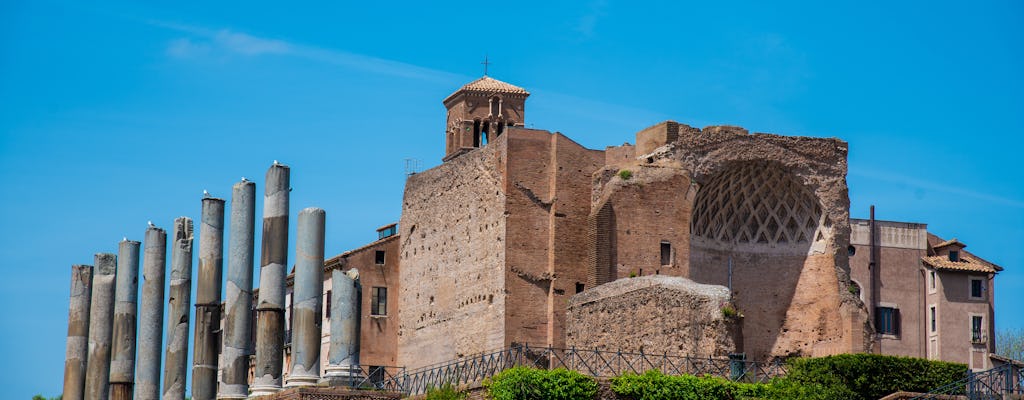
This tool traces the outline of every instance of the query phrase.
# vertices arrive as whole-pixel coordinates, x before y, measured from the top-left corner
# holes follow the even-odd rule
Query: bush
[[[484,381],[483,385],[487,390],[490,397],[496,400],[592,400],[597,394],[598,386],[594,379],[575,371],[571,371],[561,368],[550,370],[542,370],[523,367],[515,367],[510,369],[503,371]]]
[[[641,400],[748,399],[773,400],[825,400],[850,398],[851,393],[844,388],[829,387],[819,384],[800,384],[785,378],[777,378],[769,383],[747,383],[733,382],[722,378],[707,376],[699,377],[690,375],[674,376],[665,375],[655,369],[640,375],[629,373],[612,379],[611,388],[618,395],[628,399]]]
[[[629,180],[632,176],[632,172],[629,170],[625,169],[618,171],[618,176],[623,180]]]
[[[927,392],[962,379],[966,376],[967,367],[963,364],[935,361],[917,358],[864,354],[845,354],[833,356],[816,358],[802,358],[790,360],[786,379],[798,385],[819,385],[825,387],[842,387],[850,390],[850,399],[877,399],[897,391]]]
[[[731,387],[735,384],[724,379],[709,376],[699,377],[689,375],[675,376],[665,375],[656,370],[650,370],[641,375],[626,373],[611,380],[611,390],[620,396],[637,400],[689,400],[712,399],[733,399],[735,395]]]
[[[444,384],[441,388],[437,389],[435,388],[431,388],[427,390],[424,400],[461,400],[466,398],[468,394],[457,390],[450,384]]]

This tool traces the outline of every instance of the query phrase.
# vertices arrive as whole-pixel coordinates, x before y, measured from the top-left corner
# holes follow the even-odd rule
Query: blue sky
[[[1018,250],[1024,233],[1024,199],[1019,152],[1024,146],[1024,7],[1018,2],[830,2],[820,5],[773,2],[636,3],[610,0],[587,2],[464,2],[321,4],[231,2],[184,4],[5,2],[0,6],[0,195],[0,255],[6,264],[0,290],[3,305],[0,353],[12,359],[0,366],[0,383],[13,399],[61,392],[70,264],[91,264],[93,252],[114,251],[121,237],[141,240],[148,219],[165,228],[179,215],[198,217],[202,190],[224,197],[243,175],[262,185],[264,171],[275,158],[292,166],[292,212],[314,205],[328,210],[327,251],[329,256],[375,239],[374,228],[399,218],[405,158],[420,159],[424,168],[438,164],[443,154],[444,96],[481,74],[484,54],[492,60],[491,75],[531,90],[526,117],[530,126],[564,133],[591,149],[633,141],[635,131],[669,118],[695,126],[730,123],[760,132],[840,138],[850,143],[849,181],[852,216],[864,218],[873,203],[880,219],[925,222],[934,234],[967,242],[969,250],[1007,268],[997,279],[997,328],[1024,328],[1024,258]]]

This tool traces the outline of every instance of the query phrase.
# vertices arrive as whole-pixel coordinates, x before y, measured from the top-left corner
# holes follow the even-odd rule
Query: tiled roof
[[[494,79],[488,76],[484,76],[463,86],[456,92],[466,90],[473,91],[494,92],[529,95],[529,92],[522,88],[499,80]]]
[[[960,245],[958,246],[962,248],[967,246],[956,238],[953,238],[953,239],[945,241],[934,246],[932,247],[935,248],[940,248],[952,245]]]
[[[948,256],[930,256],[921,258],[924,264],[940,270],[960,271],[969,272],[995,273],[997,269],[968,257],[961,256],[960,261],[953,261],[949,260]]]

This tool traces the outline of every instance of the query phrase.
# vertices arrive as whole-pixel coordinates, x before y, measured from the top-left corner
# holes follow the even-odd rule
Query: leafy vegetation
[[[1018,328],[1016,329],[1001,329],[997,332],[996,339],[996,353],[1002,356],[1017,360],[1024,360],[1024,329]]]
[[[748,383],[734,382],[721,378],[709,376],[696,377],[691,375],[673,376],[665,375],[655,369],[639,375],[630,373],[611,379],[611,390],[623,398],[637,400],[687,400],[710,399],[751,399],[774,400],[792,399],[799,400],[819,400],[848,398],[852,394],[842,388],[825,387],[817,384],[801,385],[783,378],[778,378],[769,383]]]
[[[439,388],[432,388],[428,389],[425,396],[424,400],[461,400],[467,397],[467,393],[458,390],[450,384],[446,384]]]
[[[497,400],[591,400],[597,395],[598,386],[595,380],[578,372],[560,368],[552,370],[542,370],[523,367],[515,367],[504,371],[484,381],[483,385],[492,399]]]
[[[737,310],[737,308],[730,304],[725,304],[727,305],[722,306],[721,310],[724,317],[729,318],[733,318],[742,317],[742,313]]]
[[[966,376],[967,366],[963,364],[935,361],[917,358],[891,356],[868,354],[845,354],[828,357],[792,359],[788,364],[788,373],[785,379],[799,385],[815,385],[844,388],[850,391],[849,399],[878,399],[899,390],[917,392],[927,392],[962,379]]]
[[[846,354],[828,357],[791,359],[787,364],[788,374],[765,383],[744,383],[711,376],[670,376],[653,369],[642,374],[628,373],[611,379],[611,390],[623,400],[682,400],[715,399],[784,400],[877,399],[897,391],[927,392],[962,379],[968,370],[965,365],[924,359],[866,354]],[[504,371],[487,380],[483,384],[491,398],[497,400],[591,400],[596,398],[598,386],[594,379],[577,372],[560,368],[548,371],[523,367],[516,367]],[[448,386],[427,393],[427,400],[462,400],[466,395]]]
[[[633,175],[631,170],[625,169],[623,169],[618,172],[619,179],[620,178],[623,180],[629,180],[632,176]]]

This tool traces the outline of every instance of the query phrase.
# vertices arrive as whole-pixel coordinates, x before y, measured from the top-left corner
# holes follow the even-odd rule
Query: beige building
[[[851,276],[863,302],[871,307],[875,330],[872,350],[886,354],[918,357],[963,363],[976,370],[991,368],[990,353],[994,351],[994,277],[1002,268],[964,250],[965,245],[956,239],[944,240],[928,232],[926,224],[854,219],[852,225],[850,255]],[[871,235],[873,224],[875,235]]]
[[[991,350],[993,277],[1000,268],[966,252],[958,241],[944,242],[928,234],[924,225],[875,221],[876,234],[871,236],[870,221],[850,220],[846,171],[847,144],[841,140],[754,133],[731,125],[697,129],[670,120],[639,131],[633,144],[589,150],[561,133],[524,128],[527,90],[486,76],[468,84],[446,98],[445,156],[442,164],[407,178],[399,223],[379,228],[376,241],[326,260],[325,270],[359,268],[362,283],[361,364],[417,368],[518,344],[561,347],[566,345],[566,312],[572,296],[607,283],[636,276],[666,275],[722,287],[742,314],[738,334],[727,342],[754,359],[875,351],[963,362],[982,369]],[[322,363],[326,361],[330,309],[325,307]],[[324,301],[329,305],[330,273],[326,274]],[[674,351],[650,348],[655,353]]]

